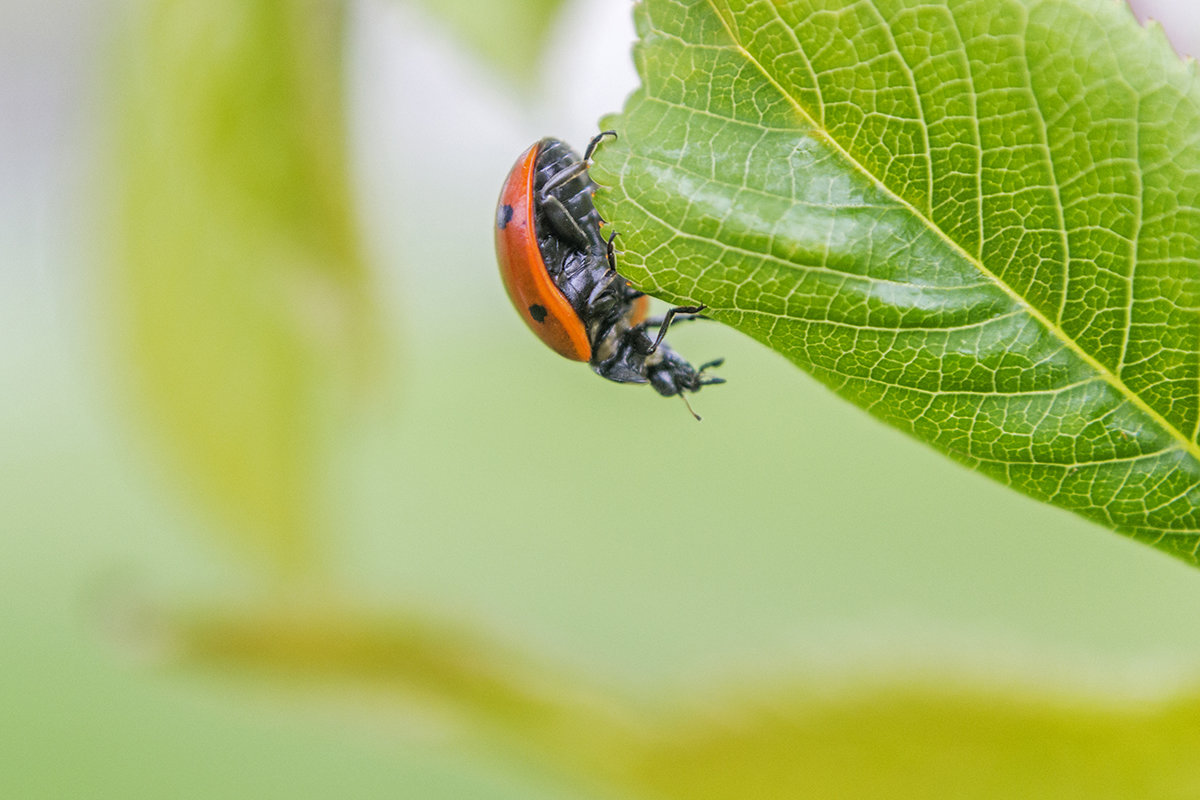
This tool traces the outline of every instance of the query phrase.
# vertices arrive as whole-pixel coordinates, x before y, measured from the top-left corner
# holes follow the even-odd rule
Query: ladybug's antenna
[[[699,415],[695,413],[685,395],[682,391],[678,394],[683,401],[688,411],[697,421],[701,421],[702,419]]]

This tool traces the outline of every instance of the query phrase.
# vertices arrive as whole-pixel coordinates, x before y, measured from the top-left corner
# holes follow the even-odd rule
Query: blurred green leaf
[[[398,715],[416,703],[426,715],[454,727],[458,735],[468,739],[505,742],[512,752],[541,761],[549,757],[558,768],[572,767],[585,774],[603,764],[621,764],[640,735],[637,724],[606,696],[566,678],[520,652],[440,621],[363,611],[326,597],[317,602],[292,599],[285,609],[250,609],[234,614],[217,611],[168,614],[162,629],[152,625],[144,632],[163,637],[174,666],[186,669],[217,667],[268,680],[273,688],[291,679],[293,687],[315,689],[352,706],[365,688],[380,691],[379,699],[397,701],[390,709]],[[131,631],[156,616],[144,612],[131,615]]]
[[[346,173],[342,111],[342,6],[313,0],[228,0],[198,4],[176,0],[148,0],[133,5],[119,56],[115,185],[117,200],[115,298],[138,399],[198,494],[218,507],[243,548],[288,571],[310,563],[321,524],[318,498],[322,441],[353,394],[370,358],[372,312],[352,219]]]
[[[563,5],[563,0],[496,0],[492,2],[479,2],[475,0],[416,0],[424,7],[447,24],[475,54],[505,71],[514,79],[530,78],[541,61],[547,38]]]
[[[689,710],[683,697],[642,702],[608,696],[495,643],[416,620],[389,619],[323,603],[319,612],[176,615],[168,628],[181,666],[233,669],[247,674],[302,677],[303,685],[356,705],[367,687],[392,697],[398,715],[414,697],[446,719],[467,723],[459,735],[488,739],[511,752],[542,763],[574,786],[602,787],[618,797],[742,800],[749,797],[930,798],[1079,798],[1190,797],[1200,790],[1200,766],[1185,755],[1200,744],[1200,698],[1185,694],[1155,702],[1016,688],[988,688],[987,683],[932,679],[798,684],[756,682],[753,689],[707,691],[700,706]]]
[[[1123,5],[1106,0],[876,0],[848,4],[837,0],[648,0],[638,6],[636,58],[643,84],[620,117],[607,121],[622,137],[601,150],[595,170],[601,213],[621,230],[625,270],[641,288],[678,302],[708,304],[711,315],[766,343],[863,408],[958,460],[1033,497],[1064,507],[1197,564],[1200,525],[1200,91],[1194,63],[1181,63],[1157,29],[1142,29]]]
[[[1193,696],[1152,704],[1125,702],[1090,703],[1081,699],[931,683],[912,685],[900,683],[871,690],[820,692],[809,689],[756,697],[747,707],[734,705],[683,723],[643,761],[637,782],[646,797],[698,800],[733,800],[750,797],[1046,799],[1126,800],[1139,797],[1184,798],[1200,791],[1200,767],[1176,754],[1200,743],[1200,699]]]

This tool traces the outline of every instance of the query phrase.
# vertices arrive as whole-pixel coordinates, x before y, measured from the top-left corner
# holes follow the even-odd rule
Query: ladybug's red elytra
[[[545,138],[531,146],[517,160],[503,185],[497,208],[495,239],[501,276],[513,304],[528,326],[552,349],[568,359],[588,362],[596,373],[614,382],[649,383],[663,396],[699,391],[702,386],[723,383],[722,378],[705,376],[703,372],[722,363],[721,358],[695,368],[662,341],[672,320],[699,318],[704,306],[671,308],[663,318],[647,320],[648,299],[617,272],[613,245],[614,233],[606,240],[600,230],[603,223],[591,200],[596,188],[587,171],[592,153],[603,138],[616,132],[606,130],[591,140],[582,159],[559,139]],[[657,328],[657,337],[647,333],[649,328]]]

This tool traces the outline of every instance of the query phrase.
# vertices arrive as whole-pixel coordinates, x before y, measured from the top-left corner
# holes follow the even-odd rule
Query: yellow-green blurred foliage
[[[236,542],[286,570],[309,565],[321,525],[317,506],[323,438],[338,424],[356,380],[365,377],[374,316],[350,206],[340,78],[344,32],[341,7],[322,1],[258,0],[251,2],[146,2],[135,5],[121,40],[114,104],[118,146],[111,180],[116,198],[113,318],[120,320],[137,398],[183,473],[208,503],[219,508]]]

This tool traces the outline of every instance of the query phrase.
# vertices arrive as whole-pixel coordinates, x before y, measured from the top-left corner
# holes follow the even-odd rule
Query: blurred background
[[[470,2],[263,0],[0,3],[0,709],[0,797],[288,797],[541,798],[690,796],[669,773],[686,741],[752,742],[760,709],[834,707],[839,739],[855,760],[855,729],[886,725],[859,701],[921,686],[969,686],[989,712],[1018,696],[1089,708],[1156,709],[1193,690],[1200,675],[1200,582],[1193,568],[971,474],[839,400],[775,354],[719,326],[680,326],[671,342],[693,361],[725,356],[727,384],[694,397],[702,423],[643,387],[615,386],[546,351],[512,312],[496,273],[490,230],[498,188],[517,154],[544,134],[582,145],[635,86],[629,7],[606,0]]]

